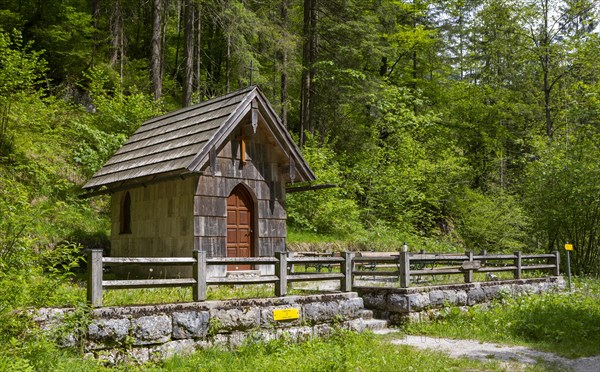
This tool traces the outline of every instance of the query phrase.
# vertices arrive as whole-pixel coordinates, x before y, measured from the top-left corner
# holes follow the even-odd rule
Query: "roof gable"
[[[283,125],[268,101],[257,87],[253,86],[161,116],[146,121],[82,188],[90,190],[106,187],[106,192],[136,180],[144,179],[151,180],[192,173],[199,173],[208,160],[210,149],[220,147],[244,117],[252,111],[253,120],[260,116],[260,124],[265,126],[294,166],[298,181],[312,181],[316,177],[303,158],[300,151]]]

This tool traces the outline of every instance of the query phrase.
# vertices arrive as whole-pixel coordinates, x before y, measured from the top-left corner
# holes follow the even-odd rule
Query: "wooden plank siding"
[[[234,131],[217,153],[216,169],[211,169],[208,163],[199,179],[194,198],[194,234],[195,248],[206,250],[209,257],[226,257],[226,199],[238,184],[244,183],[253,196],[255,205],[254,240],[255,256],[273,256],[275,252],[285,250],[286,225],[285,200],[285,187],[287,172],[283,171],[280,163],[284,161],[276,151],[272,151],[272,145],[267,132],[259,126],[255,134],[246,119],[242,125],[246,139],[246,162],[241,164],[241,148],[238,137],[241,131]]]
[[[115,257],[190,257],[193,245],[194,229],[192,216],[193,212],[193,195],[196,182],[194,176],[183,180],[179,179],[156,183],[144,188],[135,188],[128,191],[122,191],[114,193],[111,199],[111,255]],[[166,266],[160,267],[131,265],[126,268],[115,267],[114,271],[121,275],[148,278],[187,276],[191,275],[190,269],[186,267]],[[126,192],[129,192],[131,199],[131,233],[120,233],[120,202]]]

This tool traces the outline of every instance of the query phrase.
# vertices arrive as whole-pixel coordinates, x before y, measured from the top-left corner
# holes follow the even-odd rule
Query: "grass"
[[[406,326],[405,331],[411,334],[420,334],[432,336],[485,341],[528,346],[539,350],[553,352],[566,357],[580,357],[600,354],[600,279],[576,279],[574,284],[577,289],[572,293],[565,292],[555,293],[551,292],[532,296],[525,295],[514,298],[505,298],[488,306],[475,306],[464,312],[457,308],[445,308],[437,320],[430,322],[416,323]]]
[[[403,346],[395,346],[369,333],[357,334],[339,330],[332,337],[325,339],[315,339],[299,344],[291,344],[285,338],[265,343],[249,343],[234,352],[215,349],[197,352],[190,356],[177,356],[147,370],[154,371],[312,371],[396,371],[401,370],[424,371],[454,371],[475,370],[498,371],[506,369],[497,361],[477,361],[465,359],[455,359],[441,353],[430,351],[421,351]]]

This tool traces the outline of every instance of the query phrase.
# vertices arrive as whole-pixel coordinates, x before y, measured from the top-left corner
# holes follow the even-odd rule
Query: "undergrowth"
[[[538,295],[522,295],[514,298],[506,297],[489,305],[473,306],[465,312],[455,307],[444,308],[437,320],[431,322],[413,323],[405,327],[406,332],[413,334],[425,334],[435,336],[526,345],[537,349],[556,353],[568,357],[580,357],[600,354],[600,281],[596,279],[575,279],[576,290],[572,293],[566,292],[549,292]]]

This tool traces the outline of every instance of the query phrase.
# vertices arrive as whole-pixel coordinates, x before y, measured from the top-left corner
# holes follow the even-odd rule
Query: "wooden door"
[[[251,257],[253,245],[253,206],[252,199],[248,191],[241,185],[235,188],[227,200],[227,257]],[[241,270],[250,270],[252,265],[228,265],[228,271]]]

